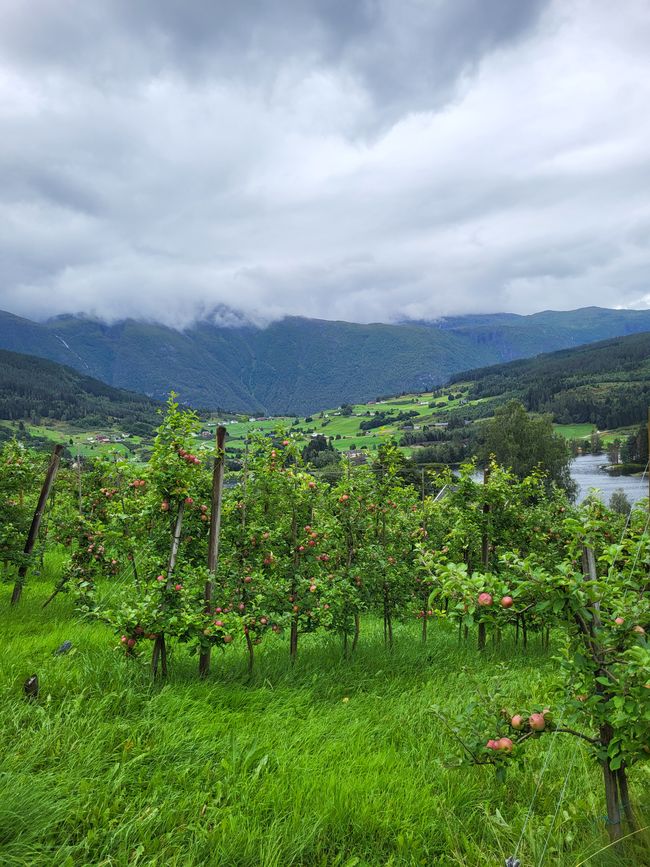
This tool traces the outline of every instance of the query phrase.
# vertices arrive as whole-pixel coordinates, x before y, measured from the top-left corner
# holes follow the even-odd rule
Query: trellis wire
[[[514,852],[513,859],[517,855],[523,839],[532,811],[536,799],[552,753],[553,752],[558,733],[554,732],[549,746],[546,751],[546,755],[538,781],[530,803],[518,842]],[[563,707],[561,713],[558,727],[561,727],[564,717],[566,707]]]

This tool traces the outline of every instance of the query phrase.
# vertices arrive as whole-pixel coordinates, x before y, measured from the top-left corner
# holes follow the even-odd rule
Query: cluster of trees
[[[361,422],[359,426],[361,431],[366,431],[378,428],[389,424],[391,425],[403,421],[407,421],[420,415],[414,410],[410,410],[396,413],[393,409],[386,411],[381,411],[377,412],[370,418]]]

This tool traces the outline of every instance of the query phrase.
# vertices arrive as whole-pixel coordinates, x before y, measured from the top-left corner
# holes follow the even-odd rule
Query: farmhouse
[[[361,465],[367,463],[367,452],[360,450],[350,450],[343,453],[346,459],[353,465]]]

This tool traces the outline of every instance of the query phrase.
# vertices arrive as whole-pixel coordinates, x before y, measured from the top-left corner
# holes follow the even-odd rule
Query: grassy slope
[[[549,738],[531,745],[525,769],[512,769],[506,786],[498,786],[490,769],[456,769],[446,766],[456,748],[430,709],[439,702],[456,714],[472,690],[469,671],[482,678],[501,672],[512,700],[544,701],[554,663],[536,650],[514,653],[509,639],[479,662],[472,645],[458,646],[455,635],[438,624],[424,650],[412,626],[397,627],[395,654],[384,652],[378,630],[366,623],[357,657],[345,663],[335,639],[304,640],[295,671],[287,663],[286,641],[270,641],[260,648],[258,673],[247,683],[242,648],[234,648],[205,683],[196,680],[194,659],[176,653],[169,684],[154,687],[142,665],[124,659],[107,628],[76,623],[64,598],[42,612],[38,605],[52,583],[29,586],[19,611],[8,610],[5,590],[0,608],[0,721],[4,735],[0,747],[0,862],[4,865],[227,865],[287,867],[291,865],[495,865],[515,851],[537,784],[541,781],[519,852],[523,864],[539,864],[572,756],[575,760],[548,844],[545,864],[574,865],[606,843],[599,778],[578,741],[559,739],[542,777]],[[21,683],[31,672],[39,672],[43,695],[36,706],[21,698]],[[609,852],[590,863],[598,865],[644,863],[630,851],[619,859]],[[51,651],[66,638],[75,642],[75,654],[56,658]],[[633,773],[634,795],[640,800],[648,775]]]

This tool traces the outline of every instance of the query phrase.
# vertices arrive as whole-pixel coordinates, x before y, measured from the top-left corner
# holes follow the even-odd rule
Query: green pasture
[[[174,648],[169,682],[152,684],[147,667],[149,647],[140,659],[127,660],[112,632],[97,622],[78,622],[65,595],[44,610],[40,608],[61,566],[61,556],[49,555],[44,576],[28,585],[19,608],[9,609],[7,585],[0,606],[0,863],[9,867],[75,867],[81,865],[160,867],[293,867],[396,867],[400,865],[500,865],[515,852],[525,865],[647,865],[647,839],[636,838],[608,849],[600,777],[580,741],[560,735],[542,738],[528,747],[524,764],[515,763],[502,785],[490,767],[453,767],[459,744],[432,710],[437,704],[451,718],[461,714],[479,686],[497,680],[507,703],[551,703],[557,663],[533,641],[527,652],[513,646],[511,635],[479,657],[473,637],[459,644],[456,632],[441,622],[431,625],[428,643],[422,644],[415,623],[397,624],[393,653],[384,648],[379,622],[365,618],[357,654],[345,660],[338,637],[301,637],[297,664],[289,666],[287,638],[270,637],[258,648],[256,673],[249,680],[245,673],[245,652],[241,643],[215,656],[212,673],[204,682],[196,677],[196,659]],[[648,771],[637,767],[630,773],[634,796],[648,824],[650,781]],[[23,698],[22,683],[37,672],[42,690],[36,703]],[[74,652],[60,657],[52,652],[65,640],[73,641]]]
[[[595,429],[594,425],[590,423],[581,424],[554,425],[554,431],[567,439],[580,439],[589,438]]]

